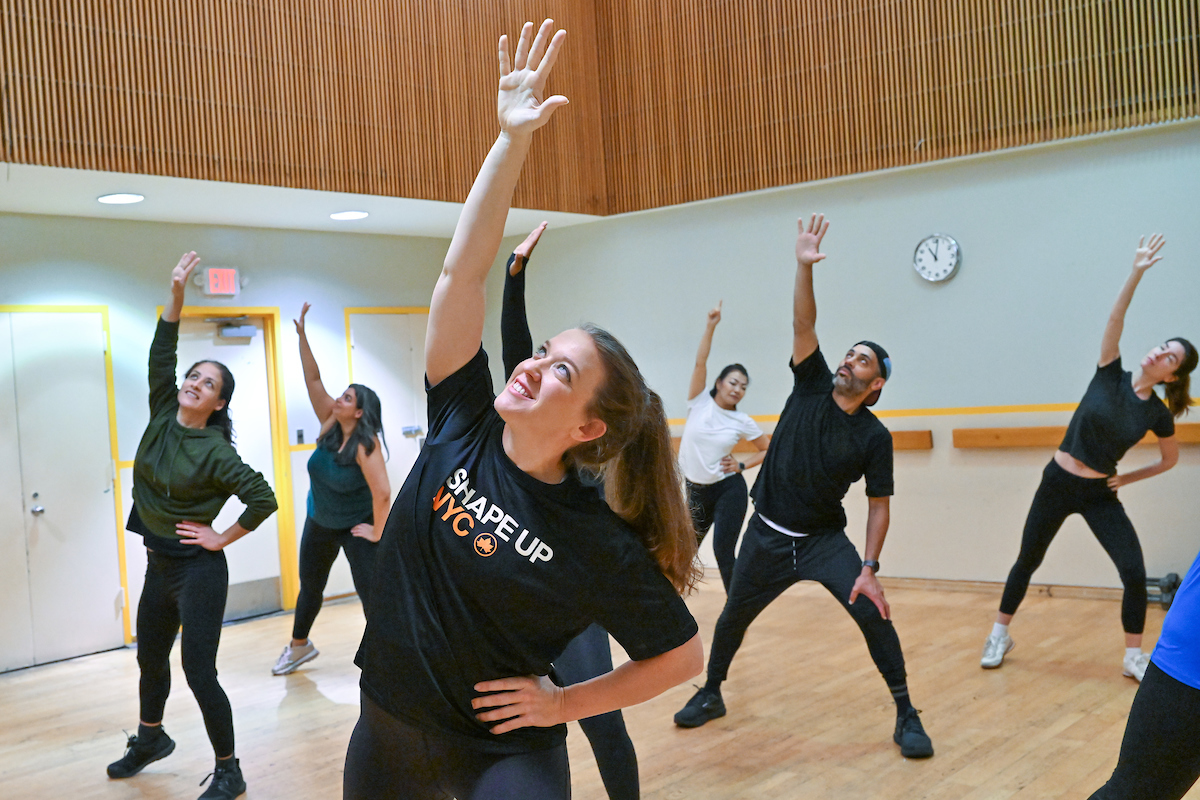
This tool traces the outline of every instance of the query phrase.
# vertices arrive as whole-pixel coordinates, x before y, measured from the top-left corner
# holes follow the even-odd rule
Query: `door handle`
[[[31,509],[31,513],[36,516],[39,516],[45,512],[45,508],[39,505],[35,506]]]

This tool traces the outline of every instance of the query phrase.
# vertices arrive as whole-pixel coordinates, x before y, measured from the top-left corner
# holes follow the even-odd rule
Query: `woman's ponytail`
[[[1194,402],[1190,394],[1190,374],[1197,366],[1198,357],[1196,348],[1187,340],[1180,337],[1175,337],[1167,341],[1179,342],[1184,349],[1184,358],[1180,366],[1174,373],[1176,380],[1163,384],[1167,403],[1173,416],[1178,417],[1185,413]]]
[[[589,324],[580,327],[590,335],[606,368],[606,382],[597,392],[590,411],[607,424],[605,435],[570,449],[564,457],[569,464],[597,474],[604,480],[607,501],[612,509],[633,528],[680,595],[689,593],[702,575],[696,559],[697,539],[686,502],[661,397],[647,386],[626,348],[608,332]]]

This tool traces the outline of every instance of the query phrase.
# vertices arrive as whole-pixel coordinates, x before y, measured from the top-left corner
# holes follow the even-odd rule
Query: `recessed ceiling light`
[[[101,196],[97,198],[98,202],[105,204],[132,204],[144,201],[144,196],[139,194],[125,193],[115,193]]]
[[[330,218],[334,220],[342,221],[363,219],[369,216],[368,212],[362,211],[344,211],[331,214]]]

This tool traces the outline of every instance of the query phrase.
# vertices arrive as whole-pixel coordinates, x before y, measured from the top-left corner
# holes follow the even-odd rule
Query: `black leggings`
[[[1052,460],[1045,468],[1024,527],[1020,552],[1007,580],[1000,606],[1000,613],[1014,615],[1026,593],[1033,573],[1041,563],[1050,544],[1068,516],[1075,513],[1081,514],[1096,537],[1117,567],[1123,585],[1122,620],[1124,632],[1140,635],[1144,629],[1147,605],[1146,576],[1142,551],[1135,531],[1116,493],[1108,487],[1105,478],[1083,478],[1069,473]]]
[[[604,785],[610,800],[637,800],[640,795],[638,767],[635,749],[627,731],[621,711],[617,710],[578,721],[589,741]],[[613,665],[608,633],[596,623],[570,642],[554,664],[555,677],[564,687],[594,678],[612,671]]]
[[[1108,782],[1091,796],[1090,800],[1177,800],[1185,795],[1200,777],[1200,690],[1183,683],[1166,674],[1151,661],[1134,699],[1121,747],[1118,763]]]
[[[707,673],[709,688],[715,688],[726,679],[729,667],[751,622],[776,598],[790,586],[802,580],[813,580],[822,584],[845,608],[863,633],[871,656],[894,696],[906,686],[906,672],[900,643],[892,622],[883,618],[872,601],[861,594],[852,606],[847,602],[853,586],[862,571],[862,562],[856,550],[844,533],[815,535],[794,538],[770,529],[756,513],[749,522],[734,569],[729,595],[716,626]]]
[[[292,635],[294,639],[307,639],[313,624],[322,606],[324,592],[330,572],[340,549],[344,550],[349,563],[355,588],[361,601],[365,615],[367,611],[377,543],[352,535],[349,528],[340,530],[327,528],[315,522],[309,517],[306,521],[302,536],[299,558],[300,589],[297,598]]]
[[[568,800],[571,794],[569,766],[565,744],[549,749],[517,754],[500,754],[480,752],[457,746],[393,717],[362,694],[360,718],[354,729],[347,752],[343,783],[343,800],[441,800],[451,798],[462,800]]]
[[[702,542],[709,529],[715,526],[713,537],[713,547],[723,585],[728,595],[732,579],[735,560],[735,550],[748,505],[748,491],[744,477],[739,473],[733,473],[728,477],[711,484],[696,484],[686,481],[687,493],[698,544]]]
[[[234,732],[230,703],[217,678],[216,659],[228,588],[228,569],[224,551],[207,551],[197,546],[198,553],[192,557],[171,557],[148,550],[146,577],[137,612],[137,658],[140,669],[140,719],[148,724],[161,722],[171,683],[170,653],[181,625],[181,654],[184,674],[200,708],[216,756],[221,759],[234,753]]]

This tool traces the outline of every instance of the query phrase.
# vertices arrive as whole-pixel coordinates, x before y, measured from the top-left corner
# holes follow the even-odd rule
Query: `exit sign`
[[[208,267],[204,268],[203,285],[204,295],[232,297],[239,295],[240,281],[237,268],[229,267]]]

